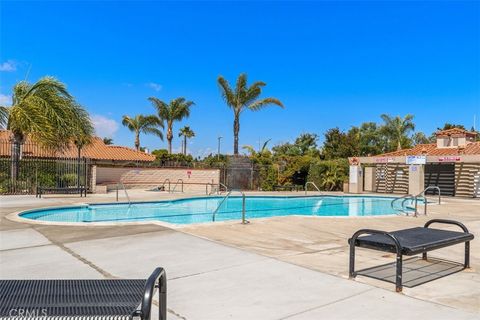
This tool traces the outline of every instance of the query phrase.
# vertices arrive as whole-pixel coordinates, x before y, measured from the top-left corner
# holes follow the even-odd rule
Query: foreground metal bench
[[[402,292],[402,277],[403,273],[402,262],[402,255],[411,256],[422,253],[422,260],[427,260],[427,252],[461,243],[465,243],[465,258],[462,269],[469,268],[470,245],[470,241],[474,239],[474,235],[468,232],[467,228],[462,223],[452,220],[438,219],[434,219],[429,221],[422,227],[411,228],[390,232],[368,229],[362,229],[358,231],[348,240],[350,247],[349,278],[354,278],[358,274],[366,269],[355,271],[355,247],[359,247],[388,252],[396,254],[395,277],[396,292]],[[464,231],[462,232],[428,228],[433,223],[451,224],[459,227]]]
[[[166,275],[163,268],[156,268],[148,279],[127,279],[77,280],[0,280],[0,319],[125,319],[139,318],[147,320],[151,319],[151,312],[153,297],[156,288],[159,288],[159,320],[166,320]]]

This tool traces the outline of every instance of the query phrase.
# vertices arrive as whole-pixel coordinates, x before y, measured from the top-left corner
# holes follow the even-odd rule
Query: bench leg
[[[160,278],[159,281],[159,320],[167,320],[167,302],[166,289],[167,291],[166,275],[164,278]]]
[[[468,241],[466,242],[465,243],[465,258],[464,267],[466,268],[470,268],[470,242]]]
[[[356,275],[354,269],[355,271],[355,245],[353,240],[352,243],[350,245],[349,266],[349,278],[351,279],[355,278]]]
[[[397,253],[396,260],[396,292],[402,292],[402,275],[403,271],[402,260],[402,255],[401,253]]]
[[[425,252],[422,254],[422,258],[423,260],[427,260],[427,253]]]

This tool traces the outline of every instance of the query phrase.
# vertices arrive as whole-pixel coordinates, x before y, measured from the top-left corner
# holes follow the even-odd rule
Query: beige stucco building
[[[480,142],[475,141],[476,133],[456,128],[436,132],[436,142],[429,144],[421,144],[411,148],[369,157],[349,157],[350,166],[349,190],[353,193],[372,192],[416,195],[428,186],[439,186],[443,195],[467,197],[480,197]]]

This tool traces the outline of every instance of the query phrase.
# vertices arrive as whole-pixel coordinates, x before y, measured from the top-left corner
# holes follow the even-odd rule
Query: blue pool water
[[[205,197],[166,201],[141,203],[123,204],[95,204],[84,206],[32,210],[20,214],[24,218],[44,221],[65,222],[111,222],[150,221],[154,220],[177,224],[185,224],[211,222],[213,213],[223,199],[222,197]],[[399,213],[391,208],[392,197],[342,196],[288,197],[281,197],[247,196],[246,201],[246,219],[280,216],[298,215],[313,216],[364,216],[391,215]],[[241,219],[242,203],[242,198],[231,196],[223,203],[216,216],[216,221],[220,221]]]

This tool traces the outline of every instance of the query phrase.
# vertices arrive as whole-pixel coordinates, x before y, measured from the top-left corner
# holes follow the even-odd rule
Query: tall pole
[[[220,159],[220,147],[221,139],[224,137],[220,136],[218,138],[218,144],[217,157],[218,162]]]

